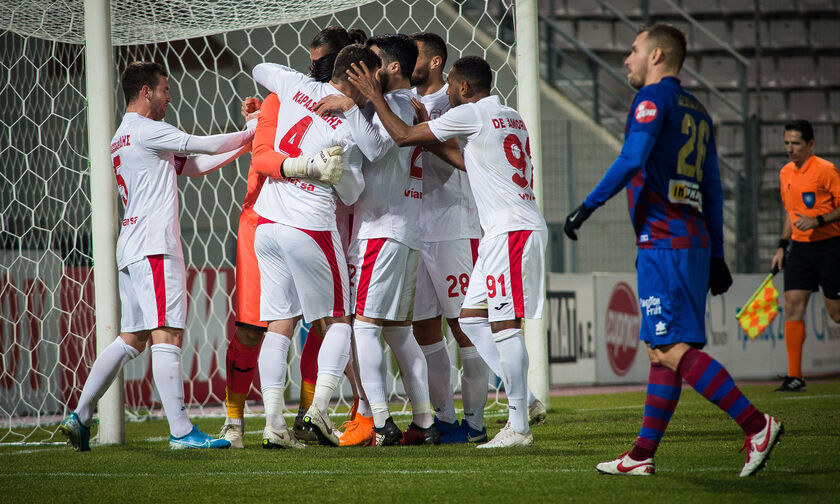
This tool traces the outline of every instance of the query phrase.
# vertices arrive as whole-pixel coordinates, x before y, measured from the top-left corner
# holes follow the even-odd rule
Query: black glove
[[[733,283],[732,277],[728,267],[724,259],[712,257],[711,260],[709,274],[709,288],[713,296],[725,293]]]
[[[574,211],[567,216],[564,227],[564,232],[570,239],[577,240],[577,235],[575,231],[580,228],[584,221],[593,213],[594,209],[589,209],[583,203],[574,210]]]

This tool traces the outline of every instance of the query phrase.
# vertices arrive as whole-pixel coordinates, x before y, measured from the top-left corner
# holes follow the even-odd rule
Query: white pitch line
[[[579,412],[604,411],[616,410],[635,409],[639,409],[643,408],[643,405],[629,405],[627,406],[623,406],[600,408],[585,408],[575,409],[572,411]]]
[[[807,395],[789,396],[781,397],[782,400],[798,400],[817,399],[832,398],[836,398],[840,397],[840,394],[824,394],[822,395]]]
[[[591,469],[552,468],[538,469],[511,469],[489,470],[485,468],[473,470],[469,469],[391,470],[361,471],[357,469],[349,470],[293,470],[259,471],[201,472],[179,473],[179,476],[206,478],[208,476],[224,477],[273,476],[341,475],[355,476],[364,475],[409,475],[426,474],[430,475],[493,474],[506,474],[517,475],[525,473],[532,474],[596,473],[595,467]],[[39,477],[134,478],[138,477],[155,478],[171,478],[171,473],[129,473],[47,472],[43,473],[33,472],[7,473],[0,474],[0,478]],[[711,467],[709,468],[677,469],[659,469],[656,473],[733,473],[737,471],[737,467]],[[784,473],[796,473],[798,470],[783,468],[766,468],[763,472]]]

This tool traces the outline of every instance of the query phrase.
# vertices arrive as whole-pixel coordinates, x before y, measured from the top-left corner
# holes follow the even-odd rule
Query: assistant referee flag
[[[767,276],[759,287],[736,315],[737,320],[742,328],[748,335],[750,339],[754,339],[762,333],[769,325],[778,313],[778,292],[772,282],[775,271]]]

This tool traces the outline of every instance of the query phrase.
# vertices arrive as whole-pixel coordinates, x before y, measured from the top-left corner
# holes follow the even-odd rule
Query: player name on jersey
[[[319,100],[314,100],[301,91],[297,91],[292,98],[292,101],[299,104],[308,110],[314,113],[314,108],[318,101]],[[333,130],[342,124],[343,120],[331,114],[327,114],[319,117],[330,125]]]
[[[121,148],[126,146],[130,146],[130,135],[120,135],[115,141],[111,143],[110,152],[112,154]]]
[[[515,129],[526,130],[526,127],[524,121],[520,119],[510,118],[493,118],[492,121],[494,128],[498,129],[503,128],[510,128]]]

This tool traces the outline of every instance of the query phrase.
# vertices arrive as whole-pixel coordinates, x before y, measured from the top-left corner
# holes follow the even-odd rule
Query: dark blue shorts
[[[637,263],[637,283],[642,319],[640,333],[640,339],[650,344],[651,348],[680,342],[705,345],[706,341],[705,326],[705,308],[708,285],[710,258],[710,248],[704,249],[639,249]]]

